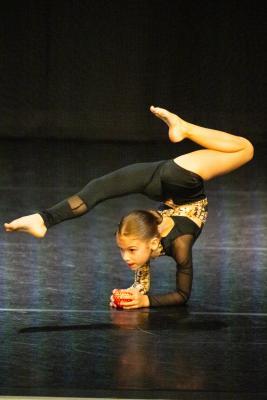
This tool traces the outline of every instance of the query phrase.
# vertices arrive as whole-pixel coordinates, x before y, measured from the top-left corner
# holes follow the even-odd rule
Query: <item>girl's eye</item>
[[[132,252],[136,251],[136,249],[130,249],[131,253]]]

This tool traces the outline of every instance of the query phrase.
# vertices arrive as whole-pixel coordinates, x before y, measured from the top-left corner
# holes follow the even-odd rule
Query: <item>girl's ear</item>
[[[151,250],[156,250],[158,248],[160,240],[158,239],[160,238],[155,237],[153,239],[152,237],[150,244]]]

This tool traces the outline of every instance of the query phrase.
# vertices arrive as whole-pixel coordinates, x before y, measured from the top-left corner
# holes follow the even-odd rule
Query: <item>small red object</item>
[[[117,307],[119,308],[123,308],[122,304],[120,303],[125,302],[130,302],[132,299],[132,293],[126,290],[117,289],[117,290],[113,292],[113,300]]]

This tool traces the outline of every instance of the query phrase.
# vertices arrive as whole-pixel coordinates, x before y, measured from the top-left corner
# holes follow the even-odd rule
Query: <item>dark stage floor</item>
[[[123,214],[131,209],[152,207],[157,204],[140,195],[134,195],[108,201],[99,205],[84,217],[66,222],[51,229],[45,239],[37,240],[25,234],[1,234],[0,295],[0,337],[1,343],[0,366],[0,396],[39,396],[99,398],[147,399],[250,400],[267,399],[267,257],[266,234],[267,229],[266,176],[267,166],[266,147],[258,145],[253,162],[239,170],[206,185],[210,206],[209,220],[194,248],[194,281],[191,299],[186,307],[171,307],[138,310],[130,312],[110,310],[108,305],[110,293],[114,287],[127,287],[132,281],[132,273],[125,267],[115,246],[114,234],[118,221]],[[176,146],[165,143],[104,143],[45,141],[13,141],[1,140],[0,157],[2,194],[0,202],[1,223],[46,207],[72,194],[90,179],[132,162],[156,160],[171,158],[193,148],[187,143]],[[175,287],[175,265],[171,258],[160,258],[152,264],[152,292],[167,292]]]

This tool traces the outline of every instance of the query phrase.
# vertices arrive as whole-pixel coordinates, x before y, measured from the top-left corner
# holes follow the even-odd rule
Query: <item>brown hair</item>
[[[158,225],[162,222],[162,218],[161,214],[156,211],[152,210],[134,210],[127,215],[122,218],[118,226],[117,234],[127,236],[132,235],[136,236],[142,240],[148,240],[154,237],[160,237],[158,229]]]

